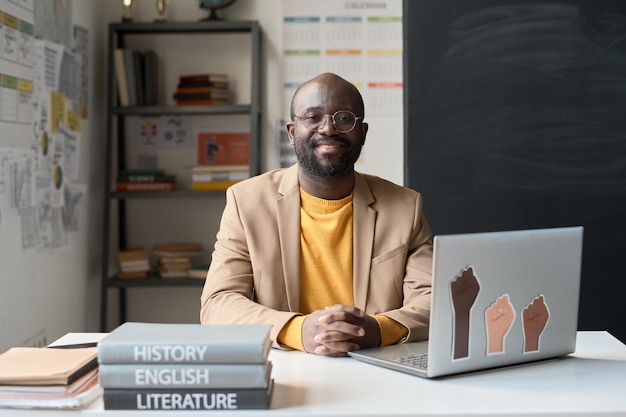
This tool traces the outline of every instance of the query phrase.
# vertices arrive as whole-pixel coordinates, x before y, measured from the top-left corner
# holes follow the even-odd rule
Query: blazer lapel
[[[277,200],[277,217],[280,246],[280,250],[283,255],[282,258],[287,300],[290,311],[299,311],[300,289],[300,199],[297,164],[287,170],[278,188],[279,196]]]
[[[355,182],[353,198],[353,276],[354,298],[355,306],[364,310],[366,306],[369,282],[369,275],[374,239],[376,211],[370,206],[375,200],[364,177],[357,173],[355,177]]]

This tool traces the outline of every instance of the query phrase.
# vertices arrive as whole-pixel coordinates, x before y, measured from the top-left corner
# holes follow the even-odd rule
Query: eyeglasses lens
[[[335,128],[342,133],[346,133],[352,130],[356,124],[356,117],[351,111],[339,111],[332,115],[327,115],[332,118]],[[319,111],[312,110],[305,113],[300,117],[306,127],[311,130],[318,130],[323,125],[326,115]]]

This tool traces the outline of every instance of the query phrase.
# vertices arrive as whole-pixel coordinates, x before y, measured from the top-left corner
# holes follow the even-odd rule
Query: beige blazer
[[[292,317],[299,314],[300,296],[299,282],[300,236],[300,199],[297,164],[289,168],[274,170],[234,185],[226,191],[227,199],[201,300],[201,322],[207,324],[241,324],[268,323],[273,325],[271,335],[275,348],[277,334]],[[353,194],[354,295],[355,305],[369,314],[383,314],[406,326],[410,331],[405,341],[425,340],[428,336],[432,263],[432,238],[430,228],[422,212],[422,199],[421,194],[374,176],[357,174]]]

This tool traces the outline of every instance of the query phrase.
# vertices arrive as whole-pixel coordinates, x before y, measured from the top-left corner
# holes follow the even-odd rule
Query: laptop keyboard
[[[392,359],[392,361],[398,363],[416,368],[425,369],[427,368],[428,356],[427,352],[422,354],[412,355],[407,356],[403,356]]]

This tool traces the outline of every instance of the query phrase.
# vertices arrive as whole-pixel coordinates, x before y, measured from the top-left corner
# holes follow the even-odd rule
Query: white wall
[[[53,340],[70,331],[84,331],[97,328],[99,311],[97,307],[99,298],[102,219],[103,169],[103,121],[104,103],[100,98],[104,95],[103,76],[104,61],[103,46],[105,41],[102,15],[106,5],[98,1],[74,0],[73,5],[73,19],[75,23],[89,30],[90,96],[88,119],[83,120],[79,182],[88,185],[88,191],[80,210],[80,228],[78,232],[69,234],[70,242],[69,248],[51,252],[24,252],[21,248],[21,224],[14,224],[0,231],[0,351],[25,343],[34,344]],[[11,146],[28,147],[30,138],[16,138],[11,132],[11,126],[0,123],[0,147]]]

